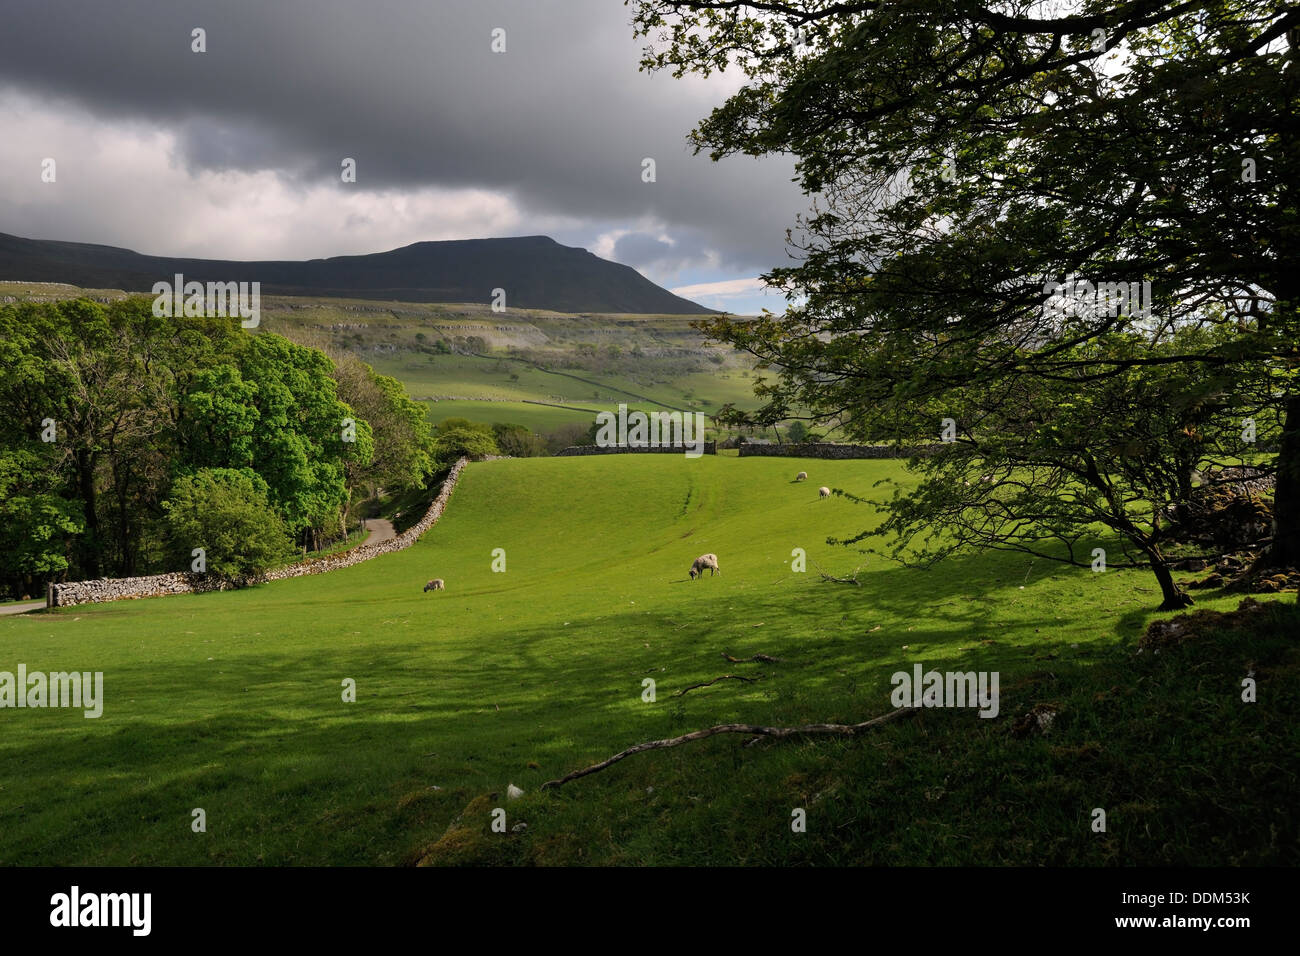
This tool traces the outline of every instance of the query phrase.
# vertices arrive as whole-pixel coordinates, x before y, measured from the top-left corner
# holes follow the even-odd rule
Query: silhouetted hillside
[[[304,261],[226,261],[148,256],[112,246],[26,239],[0,233],[0,280],[61,282],[91,288],[112,288],[149,293],[154,283],[183,273],[186,281],[260,281],[263,294],[334,296],[424,302],[490,302],[493,288],[506,290],[506,306],[570,312],[612,312],[666,314],[705,314],[711,310],[660,288],[630,267],[605,260],[583,249],[563,246],[546,236],[431,242],[423,242],[381,253]]]

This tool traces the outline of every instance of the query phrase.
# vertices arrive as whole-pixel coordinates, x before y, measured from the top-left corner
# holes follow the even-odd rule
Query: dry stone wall
[[[462,457],[453,465],[438,494],[421,520],[401,534],[378,544],[360,546],[340,553],[312,559],[270,571],[252,581],[231,582],[217,575],[178,572],[142,577],[96,580],[50,584],[47,591],[47,607],[61,607],[118,600],[232,589],[249,584],[323,573],[351,566],[376,557],[410,547],[439,520],[468,460]]]
[[[738,446],[739,457],[763,456],[832,459],[876,459],[907,458],[932,454],[944,446],[940,444],[913,446],[840,444],[834,443],[772,444],[745,443]]]

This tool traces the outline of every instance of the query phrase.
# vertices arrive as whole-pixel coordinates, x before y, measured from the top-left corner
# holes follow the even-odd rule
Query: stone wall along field
[[[834,459],[887,459],[929,455],[944,447],[940,444],[907,446],[887,445],[863,445],[828,443],[779,444],[756,444],[746,443],[738,446],[739,457],[759,456]]]
[[[381,555],[403,550],[411,546],[438,521],[468,459],[462,457],[453,465],[438,494],[421,520],[401,534],[378,544],[362,545],[344,552],[307,560],[267,572],[254,580],[233,582],[214,574],[176,572],[143,577],[96,580],[50,584],[47,589],[47,607],[61,607],[118,600],[234,589],[248,584],[329,572],[354,565]]]

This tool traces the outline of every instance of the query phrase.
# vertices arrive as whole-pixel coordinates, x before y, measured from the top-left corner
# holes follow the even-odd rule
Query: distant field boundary
[[[251,583],[259,583],[333,571],[410,547],[439,520],[468,460],[462,457],[453,465],[438,494],[421,520],[404,532],[384,542],[360,546],[335,554],[308,560],[270,571],[251,581],[231,581],[215,574],[175,572],[149,576],[115,579],[107,578],[76,582],[52,583],[47,587],[46,606],[50,608],[187,593],[199,593],[235,589]]]
[[[760,444],[746,443],[738,446],[739,457],[757,456],[832,459],[891,459],[930,455],[942,448],[943,444],[935,444],[908,446],[888,445],[862,445],[826,443],[780,444]]]
[[[507,403],[530,404],[576,411],[593,414],[599,414],[601,410],[570,405],[522,398],[475,397],[457,396],[421,396],[413,399],[417,401],[435,403],[446,401],[461,402]]]
[[[689,412],[693,410],[670,405],[649,397],[635,393],[595,380],[583,378],[566,372],[562,372],[547,368],[528,360],[512,356],[499,356],[470,352],[469,354],[482,358],[517,362],[544,373],[561,376],[618,393],[668,409],[684,412]]]

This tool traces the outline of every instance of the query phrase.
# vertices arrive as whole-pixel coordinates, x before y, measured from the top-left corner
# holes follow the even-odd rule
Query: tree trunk
[[[1285,406],[1285,417],[1277,465],[1277,481],[1274,504],[1274,531],[1272,544],[1264,559],[1268,567],[1300,567],[1300,391],[1288,395]]]
[[[1153,551],[1148,551],[1152,569],[1161,587],[1163,601],[1158,610],[1178,610],[1193,606],[1194,600],[1174,582],[1170,568],[1158,548]]]
[[[95,463],[93,455],[87,450],[81,449],[76,452],[77,473],[86,525],[86,531],[83,537],[80,551],[83,576],[89,578],[98,578],[101,573],[99,524],[95,483]]]
[[[118,560],[117,571],[120,576],[134,576],[137,570],[136,547],[131,520],[132,510],[130,506],[128,479],[117,476],[117,466],[115,465],[115,482],[117,486],[117,536]]]

